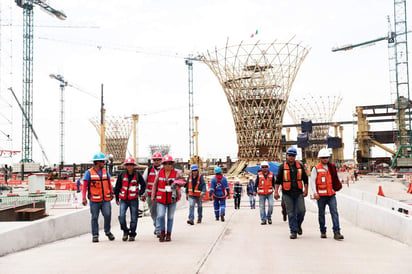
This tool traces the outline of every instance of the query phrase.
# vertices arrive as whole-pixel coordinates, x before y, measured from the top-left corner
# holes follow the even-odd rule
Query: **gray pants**
[[[147,191],[146,194],[146,201],[147,201],[151,216],[152,220],[153,220],[153,224],[155,228],[155,233],[160,233],[160,225],[156,222],[157,216],[157,203],[156,201],[152,202],[150,197],[147,195]]]

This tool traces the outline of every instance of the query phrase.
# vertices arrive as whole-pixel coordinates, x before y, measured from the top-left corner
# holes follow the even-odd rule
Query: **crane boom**
[[[345,45],[338,47],[336,47],[332,48],[332,52],[340,51],[344,51],[353,49],[353,48],[370,44],[384,40],[388,40],[389,43],[392,36],[392,43],[393,41],[393,36],[391,35],[387,35],[389,36],[386,36],[375,39],[360,43],[354,44]]]

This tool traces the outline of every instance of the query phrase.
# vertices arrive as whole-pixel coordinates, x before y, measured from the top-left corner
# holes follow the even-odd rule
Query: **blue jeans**
[[[138,234],[136,233],[138,218],[138,209],[139,203],[138,199],[135,199],[131,200],[120,200],[120,204],[119,221],[121,229],[129,235],[133,237],[134,237]],[[130,230],[128,227],[126,221],[126,213],[128,208],[130,208]]]
[[[254,195],[253,194],[249,194],[249,199],[251,208],[255,208],[255,202],[256,200]]]
[[[285,204],[286,212],[288,216],[289,223],[290,233],[296,234],[304,219],[305,213],[306,211],[305,207],[304,198],[302,194],[299,195],[294,197],[295,196],[290,196],[284,193],[282,197]]]
[[[194,211],[195,203],[197,203],[198,208],[197,213],[198,211],[198,220],[201,220],[202,218],[202,211],[203,213],[202,206],[202,197],[193,196],[189,196],[188,198],[189,202],[189,220],[194,220]]]
[[[273,211],[274,201],[273,194],[259,194],[259,204],[261,221],[266,221],[271,218]],[[266,214],[266,212],[266,199],[268,202],[268,209]]]
[[[337,209],[337,206],[336,195],[331,195],[333,196],[320,196],[318,201],[317,202],[319,210],[318,213],[318,219],[321,233],[326,233],[325,218],[325,211],[326,205],[328,205],[332,220],[333,228],[333,232],[336,233],[340,232],[339,217]]]
[[[225,199],[220,199],[220,200],[215,198],[214,201],[213,206],[214,204],[214,209],[215,217],[218,218],[220,216],[225,216],[226,201],[226,197]]]
[[[156,220],[157,220],[157,204],[156,200],[152,202],[151,199],[151,197],[146,194],[146,200],[147,201],[151,216],[151,217],[153,221],[153,225],[155,228],[155,233],[160,233],[160,227]]]
[[[159,225],[160,231],[167,231],[165,232],[170,233],[172,232],[174,217],[175,212],[176,208],[176,202],[173,203],[165,205],[160,203],[157,203],[157,218],[156,223],[160,224]],[[165,229],[165,222],[166,210],[167,212],[167,229]]]
[[[111,225],[111,203],[110,201],[98,202],[94,202],[90,201],[91,222],[92,234],[94,236],[98,236],[99,234],[99,227],[98,220],[100,212],[101,211],[104,218],[104,231],[106,235],[110,233]]]

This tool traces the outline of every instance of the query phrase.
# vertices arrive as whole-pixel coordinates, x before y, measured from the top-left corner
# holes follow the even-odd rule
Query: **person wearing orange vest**
[[[194,164],[191,167],[191,172],[187,180],[186,187],[186,199],[189,200],[189,214],[188,218],[187,223],[194,226],[194,209],[196,202],[198,209],[198,216],[197,223],[201,223],[203,215],[202,200],[205,194],[206,190],[206,185],[202,174],[200,174],[198,169],[198,165]]]
[[[337,173],[336,166],[329,162],[330,153],[328,149],[324,148],[319,151],[318,156],[320,162],[312,170],[310,183],[313,194],[313,198],[317,200],[318,210],[318,216],[321,238],[327,238],[325,222],[325,209],[327,204],[328,206],[332,220],[334,236],[334,240],[343,240],[344,236],[340,232],[339,217],[337,208],[336,193],[333,187],[333,180],[339,180]]]
[[[83,185],[82,194],[83,198],[82,205],[87,206],[86,193],[90,203],[92,238],[92,242],[99,242],[99,226],[98,221],[100,210],[104,218],[104,232],[111,242],[115,239],[114,235],[110,232],[111,228],[111,201],[114,197],[112,185],[110,179],[110,174],[104,167],[107,160],[106,156],[100,152],[94,155],[93,160],[94,166],[85,172],[83,179]]]
[[[145,180],[146,184],[146,194],[145,194],[148,205],[153,223],[154,229],[154,233],[159,239],[160,235],[160,227],[158,223],[156,222],[157,216],[157,205],[156,200],[152,202],[151,198],[153,186],[155,179],[159,172],[162,167],[161,162],[162,164],[162,157],[161,153],[157,152],[155,152],[152,156],[152,165],[149,165],[145,170],[143,174],[143,179]]]
[[[128,157],[123,164],[126,167],[126,171],[123,171],[118,175],[114,191],[116,199],[116,204],[120,206],[119,213],[119,220],[120,226],[123,231],[122,241],[134,241],[137,234],[136,232],[138,219],[139,201],[140,196],[143,202],[145,199],[144,192],[145,194],[146,184],[142,176],[135,168],[137,165],[135,159],[132,157]],[[128,208],[130,208],[130,228],[128,228],[126,220],[126,213]]]
[[[297,234],[302,235],[303,231],[301,226],[303,222],[306,211],[304,199],[308,193],[308,178],[303,164],[296,160],[297,151],[294,147],[287,149],[286,156],[286,161],[282,164],[279,167],[276,181],[274,197],[277,201],[280,197],[279,192],[279,187],[282,186],[282,199],[285,205],[286,210],[289,222],[290,234],[290,239],[297,239]]]
[[[272,215],[273,211],[274,201],[272,194],[275,186],[275,176],[273,172],[269,171],[269,165],[267,161],[263,161],[260,166],[261,170],[258,173],[255,181],[254,194],[258,193],[259,199],[259,205],[260,211],[261,225],[272,224]],[[268,208],[266,213],[266,200],[268,203]]]
[[[161,233],[159,239],[160,242],[171,241],[171,236],[173,225],[175,212],[177,203],[180,199],[180,187],[186,185],[185,181],[181,179],[181,174],[173,168],[174,161],[171,155],[165,155],[162,160],[163,168],[159,172],[156,178],[153,186],[151,198],[153,203],[156,199],[157,205],[157,218],[156,222],[159,223]],[[167,227],[165,219],[167,213]]]

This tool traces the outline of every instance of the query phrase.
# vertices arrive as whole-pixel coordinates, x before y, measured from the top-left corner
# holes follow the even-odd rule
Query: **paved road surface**
[[[317,222],[317,215],[308,211],[303,226],[303,235],[294,240],[290,240],[288,226],[282,221],[278,201],[274,210],[273,225],[260,226],[259,209],[251,210],[248,206],[248,201],[243,197],[241,210],[234,210],[232,199],[228,203],[226,222],[215,221],[210,201],[204,205],[204,222],[200,225],[190,226],[186,224],[188,209],[184,208],[176,211],[174,228],[171,242],[159,243],[153,234],[153,228],[149,216],[139,220],[137,241],[133,242],[122,242],[120,230],[117,221],[117,208],[114,209],[112,230],[116,237],[115,241],[111,242],[101,235],[99,243],[92,243],[90,234],[60,241],[0,257],[0,273],[174,273],[412,273],[412,247],[356,227],[341,219],[342,232],[346,240],[339,242],[334,240],[329,230],[327,239],[320,239]],[[327,219],[329,228],[332,223],[328,214]]]

